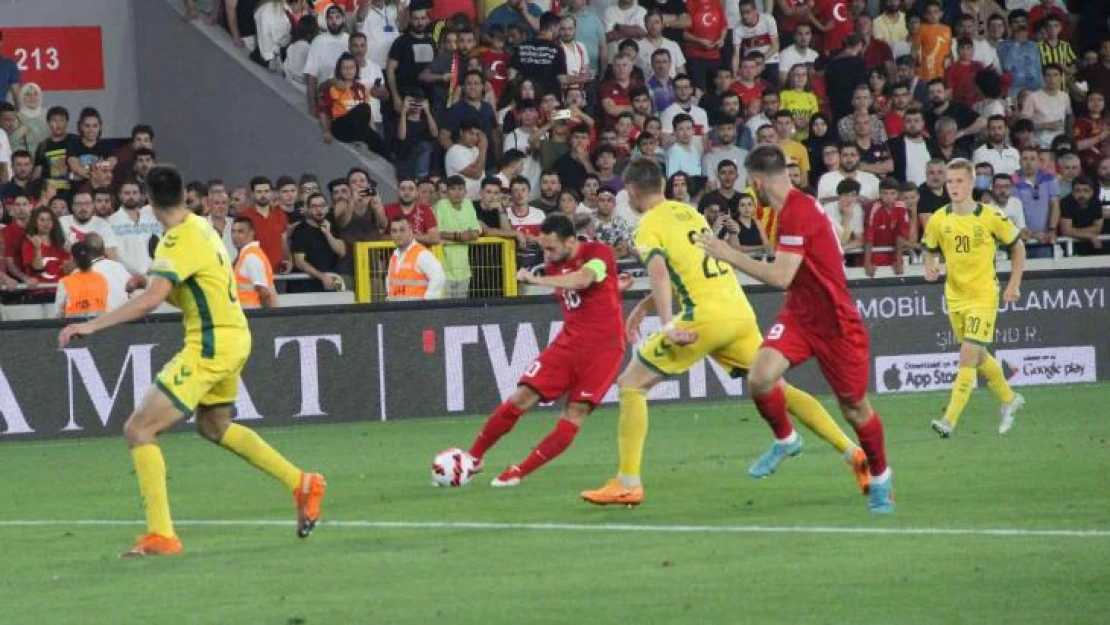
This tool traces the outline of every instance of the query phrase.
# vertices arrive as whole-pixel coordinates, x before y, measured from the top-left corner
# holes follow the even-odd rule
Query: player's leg
[[[986,344],[982,348],[977,371],[985,380],[988,388],[994,397],[1002,404],[999,428],[999,434],[1005,434],[1013,427],[1015,413],[1024,405],[1024,398],[1019,394],[1015,393],[1008,383],[1000,363],[991,355],[987,345],[992,344],[997,314],[997,308],[989,308],[975,312],[981,320],[981,324],[976,333],[969,334],[965,339],[978,341]]]
[[[869,492],[869,509],[875,513],[889,513],[894,511],[892,472],[887,464],[884,429],[880,416],[872,407],[865,392],[859,399],[851,399],[838,396],[842,413],[855,430],[867,459],[871,477]]]
[[[500,439],[511,431],[524,413],[541,401],[551,401],[563,395],[570,386],[573,354],[571,350],[561,343],[555,343],[547,348],[531,363],[522,376],[514,393],[494,410],[468,450],[474,460],[477,473],[483,468],[485,455]]]
[[[241,361],[230,367],[224,367],[212,361],[208,366],[212,371],[212,377],[218,380],[202,398],[196,409],[196,428],[199,435],[234,453],[252,465],[281,482],[293,496],[298,514],[298,537],[307,537],[313,530],[320,517],[320,506],[326,491],[326,482],[322,474],[306,472],[292,463],[254,431],[232,421],[232,412],[239,386],[239,375],[246,360],[245,356]]]
[[[749,373],[748,380],[754,402],[760,414],[772,429],[775,439],[770,449],[761,456],[749,469],[749,475],[758,478],[763,478],[773,474],[785,459],[801,453],[803,444],[801,438],[794,429],[788,415],[783,375],[791,366],[791,360],[776,346],[769,346],[765,344],[758,352]]]
[[[569,402],[554,427],[529,454],[521,463],[511,466],[490,484],[495,487],[510,487],[518,485],[524,478],[558,457],[572,444],[580,430],[582,424],[592,411],[593,405],[581,402]]]

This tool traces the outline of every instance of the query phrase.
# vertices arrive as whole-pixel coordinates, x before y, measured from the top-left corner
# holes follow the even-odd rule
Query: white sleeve
[[[259,258],[252,255],[245,259],[241,271],[242,275],[250,280],[252,285],[256,286],[271,287],[266,277],[265,271]]]
[[[0,164],[6,165],[7,173],[5,177],[0,179],[0,181],[6,182],[12,173],[11,169],[11,149],[7,134],[3,129],[0,129]]]
[[[118,243],[114,231],[105,219],[99,225],[97,232],[100,236],[102,240],[104,248],[106,252],[118,248]]]
[[[661,126],[661,130],[663,134],[673,134],[674,130],[673,125],[673,121],[677,114],[677,110],[680,110],[673,104],[662,112],[660,120]]]
[[[429,282],[426,294],[424,299],[438,299],[442,298],[445,281],[445,275],[439,260],[429,251],[425,250],[418,256],[416,265],[419,270],[427,276]]]
[[[312,75],[314,78],[317,77],[317,67],[319,64],[318,56],[319,47],[315,45],[310,44],[310,46],[305,61],[304,69],[303,73],[306,75]]]
[[[687,62],[681,47],[676,44],[672,46],[673,67],[676,68],[685,66]]]
[[[67,292],[62,282],[59,282],[56,287],[54,305],[54,317],[59,318],[63,318],[65,315],[65,308],[67,296]]]
[[[604,21],[605,31],[608,32],[612,31],[619,23],[619,16],[620,16],[618,7],[614,5],[606,9],[604,16]]]
[[[445,156],[445,169],[447,176],[460,174],[462,170],[468,167],[474,160],[471,156],[469,150],[456,144],[449,149]]]

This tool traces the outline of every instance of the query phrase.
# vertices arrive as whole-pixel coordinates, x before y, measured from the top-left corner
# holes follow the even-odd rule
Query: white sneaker
[[[520,473],[519,468],[515,466],[511,466],[491,482],[491,486],[496,488],[513,487],[520,485],[522,479]]]
[[[950,438],[953,432],[953,428],[944,418],[931,421],[931,428],[942,438]]]
[[[1025,401],[1023,396],[1019,394],[1015,394],[1014,398],[1009,403],[1002,406],[1001,411],[1001,419],[998,430],[999,434],[1005,434],[1013,427],[1015,414],[1024,405]]]

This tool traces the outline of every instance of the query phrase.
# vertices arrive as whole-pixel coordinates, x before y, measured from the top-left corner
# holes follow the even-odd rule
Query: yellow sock
[[[231,423],[219,442],[224,447],[232,451],[253,465],[279,480],[291,491],[299,486],[301,470],[291,463],[267,443],[254,431],[238,424]]]
[[[978,373],[986,380],[988,388],[996,399],[1002,403],[1007,404],[1011,402],[1014,398],[1015,394],[1008,383],[999,362],[989,354],[985,354],[983,362],[978,366]]]
[[[131,449],[131,454],[139,484],[140,493],[143,499],[146,513],[147,532],[168,536],[175,536],[170,513],[166,483],[166,466],[159,446],[155,444],[145,444]]]
[[[949,403],[944,418],[951,426],[955,427],[969,399],[974,386],[976,375],[976,369],[972,367],[960,366],[953,386]]]
[[[620,389],[619,445],[619,473],[622,478],[630,478],[634,481],[638,482],[641,472],[643,452],[648,430],[648,419],[647,396],[645,391],[638,389]]]
[[[808,429],[833,446],[838,452],[842,453],[855,446],[845,433],[833,419],[826,409],[812,396],[786,383],[784,392],[786,401],[787,410],[801,422]]]

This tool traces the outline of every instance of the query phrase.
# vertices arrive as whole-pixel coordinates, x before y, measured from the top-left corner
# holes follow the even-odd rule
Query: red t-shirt
[[[509,80],[509,70],[511,59],[508,53],[490,48],[483,48],[475,55],[481,62],[483,67],[487,68],[486,77],[492,87],[497,98],[501,97]]]
[[[888,138],[892,138],[901,136],[904,130],[904,115],[895,111],[891,110],[884,116],[884,125]]]
[[[875,247],[895,247],[897,238],[909,239],[910,234],[910,222],[908,210],[902,202],[896,202],[892,208],[886,210],[881,201],[875,201],[870,208],[864,230],[864,241],[871,244]],[[895,264],[897,256],[894,252],[877,252],[872,254],[872,263],[877,266],[889,266]]]
[[[545,263],[545,275],[556,276],[580,270],[590,260],[597,259],[605,263],[605,279],[579,291],[556,289],[564,317],[564,325],[557,341],[569,341],[571,347],[594,354],[599,348],[625,350],[623,314],[615,254],[610,246],[597,242],[581,242],[576,256],[560,264]]]
[[[12,258],[14,263],[19,270],[23,271],[22,243],[25,237],[25,228],[14,221],[3,230],[4,250],[4,254],[6,258]]]
[[[425,204],[416,203],[411,211],[406,215],[398,202],[384,207],[384,210],[387,220],[391,222],[395,219],[404,216],[409,223],[415,235],[422,236],[432,229],[438,227],[437,221],[434,213],[431,207]]]
[[[952,101],[970,106],[976,103],[980,98],[980,94],[975,82],[975,77],[983,68],[982,64],[973,61],[969,64],[953,63],[945,70],[945,83],[952,91]]]
[[[721,2],[710,0],[690,0],[687,4],[687,11],[691,15],[692,21],[689,31],[693,36],[710,41],[716,41],[721,38],[727,28],[727,19]],[[683,51],[686,57],[704,60],[717,61],[721,60],[721,50],[717,48],[707,48],[688,42],[684,42]]]
[[[777,17],[779,31],[792,33],[799,24],[809,24],[808,18],[803,17]],[[796,8],[805,6],[807,0],[785,0],[785,4],[792,8]]]
[[[848,289],[842,249],[832,223],[814,198],[793,188],[788,194],[778,217],[777,251],[803,255],[802,263],[787,290],[784,309],[814,334],[828,336],[842,335],[850,326],[862,324],[855,302]]]
[[[757,79],[751,87],[743,85],[740,81],[733,82],[729,90],[740,97],[742,105],[742,110],[746,111],[751,102],[760,100],[764,92],[768,89],[769,85],[763,79]]]
[[[893,60],[893,55],[891,47],[885,42],[881,40],[873,38],[868,47],[864,49],[863,57],[866,66],[869,71],[877,67],[882,67],[886,63]]]
[[[41,249],[41,254],[44,265],[42,270],[36,271],[31,268],[34,257],[34,246],[29,239],[23,238],[21,253],[22,266],[26,274],[41,283],[53,284],[59,282],[64,275],[63,265],[70,259],[69,253],[62,247],[56,247],[47,243]]]
[[[845,38],[853,32],[854,28],[849,13],[847,0],[816,0],[816,17],[824,23],[833,22],[833,27],[819,38],[821,45],[813,47],[819,50],[832,54],[838,52],[842,47]]]
[[[256,238],[271,264],[273,268],[277,269],[285,259],[285,253],[284,238],[289,225],[288,218],[284,210],[272,204],[269,208],[269,216],[265,217],[253,206],[248,207],[240,212],[240,216],[250,219],[254,228]]]
[[[619,106],[631,106],[630,92],[640,84],[635,79],[631,79],[627,87],[623,87],[615,80],[606,81],[600,85],[598,93],[598,102],[603,102],[607,99],[612,99],[614,103]],[[605,118],[606,122],[604,126],[609,127],[615,123],[617,118],[610,116],[606,113]]]
[[[432,22],[446,20],[457,13],[462,13],[466,14],[472,24],[477,22],[477,12],[476,7],[477,3],[472,0],[435,0],[431,4],[429,15]]]

